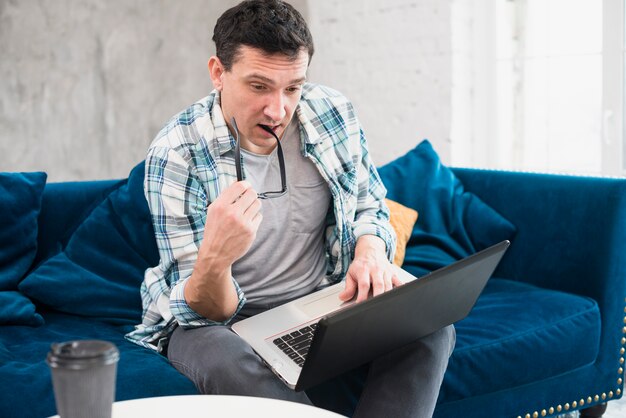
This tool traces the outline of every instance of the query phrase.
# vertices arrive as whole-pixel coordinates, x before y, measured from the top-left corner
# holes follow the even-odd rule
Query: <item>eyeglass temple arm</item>
[[[276,139],[277,143],[277,151],[279,159],[279,165],[281,176],[281,181],[282,191],[286,190],[286,180],[285,171],[284,158],[282,148],[279,139],[275,133],[272,129],[264,125],[260,125],[262,129],[263,129],[272,135]]]
[[[241,163],[241,153],[240,146],[239,133],[237,125],[234,117],[231,119],[231,123],[234,129],[235,133],[235,143],[236,141],[234,153],[236,171],[237,177],[237,181],[242,181],[243,179]]]
[[[235,149],[234,153],[236,170],[237,176],[237,180],[239,181],[243,180],[242,170],[241,165],[241,155],[239,133],[235,118],[233,117],[231,120],[235,133]],[[279,139],[272,129],[264,125],[260,125],[262,129],[263,129],[269,133],[275,138],[277,142],[279,162],[281,177],[281,182],[282,190],[286,190],[286,182],[285,169],[284,158],[282,148]]]

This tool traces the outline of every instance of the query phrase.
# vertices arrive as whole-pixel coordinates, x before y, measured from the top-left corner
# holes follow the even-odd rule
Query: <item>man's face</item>
[[[306,79],[309,57],[305,49],[301,51],[294,61],[282,54],[266,55],[256,48],[241,46],[237,58],[229,71],[225,71],[217,56],[209,59],[209,69],[214,86],[221,93],[221,106],[224,117],[232,132],[231,118],[235,117],[240,134],[242,148],[260,154],[269,154],[275,147],[275,140],[272,135],[264,130],[260,125],[267,125],[280,137],[291,120],[301,96],[303,85]]]

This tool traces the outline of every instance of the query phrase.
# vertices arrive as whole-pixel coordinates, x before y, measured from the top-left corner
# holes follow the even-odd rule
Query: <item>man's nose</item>
[[[285,103],[286,103],[282,93],[278,93],[271,96],[269,102],[266,104],[264,112],[266,116],[274,122],[281,122],[286,115]]]

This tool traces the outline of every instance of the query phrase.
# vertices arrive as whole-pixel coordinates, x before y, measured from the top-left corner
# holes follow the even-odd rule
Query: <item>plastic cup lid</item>
[[[47,357],[47,363],[52,367],[56,367],[78,369],[82,369],[94,366],[100,366],[112,364],[119,360],[119,351],[115,345],[109,342],[100,340],[77,340],[73,341],[52,344],[51,349]]]

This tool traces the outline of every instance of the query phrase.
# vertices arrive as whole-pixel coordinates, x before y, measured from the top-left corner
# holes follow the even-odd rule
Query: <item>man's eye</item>
[[[265,90],[265,86],[257,84],[253,84],[251,85],[253,89],[257,91],[261,91]]]
[[[287,88],[287,92],[291,93],[295,93],[299,91],[301,87],[299,86],[295,86]]]

